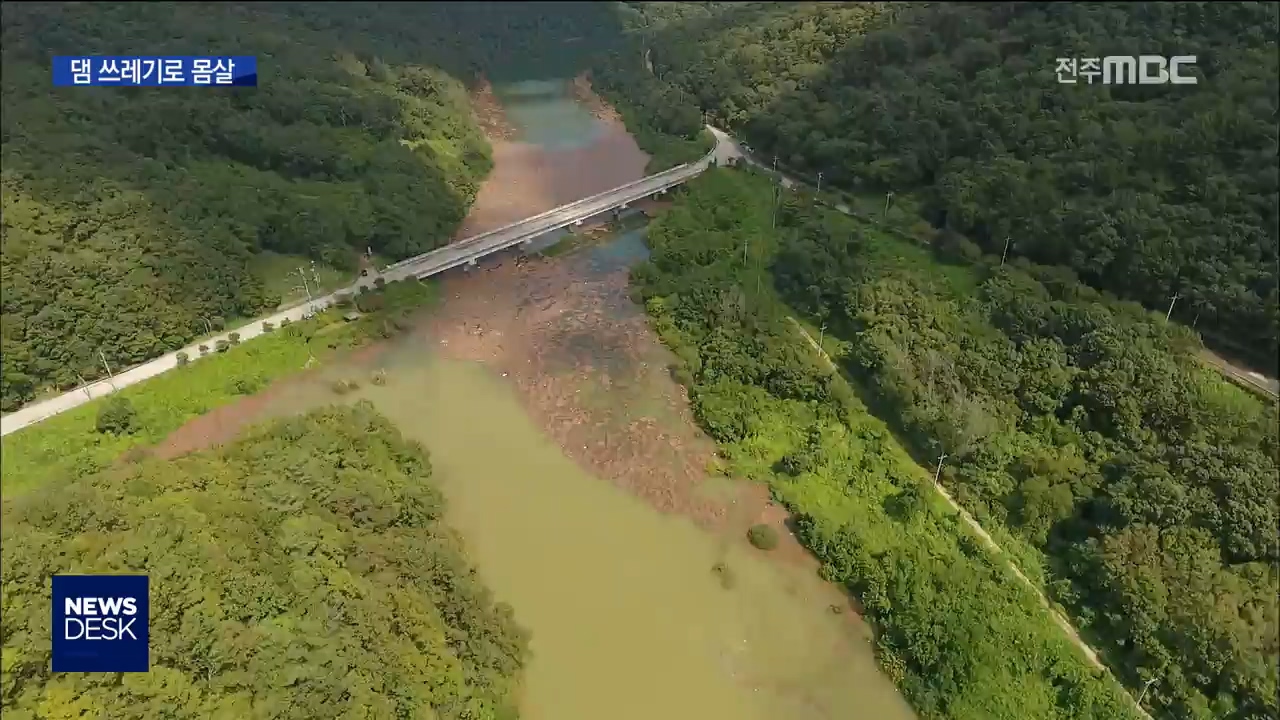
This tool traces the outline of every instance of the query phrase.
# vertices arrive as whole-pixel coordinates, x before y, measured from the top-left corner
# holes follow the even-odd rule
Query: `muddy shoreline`
[[[485,80],[470,93],[474,116],[489,137],[495,166],[481,187],[466,219],[455,234],[455,239],[463,239],[619,186],[644,177],[649,158],[637,145],[615,112],[590,90],[589,82],[584,76],[564,84],[564,92],[590,111],[595,119],[593,137],[567,138],[569,147],[551,150],[525,140],[519,119],[505,109],[493,87]]]
[[[778,528],[782,541],[774,556],[816,570],[817,562],[785,528],[787,512],[771,500],[764,486],[712,477],[718,464],[714,444],[695,425],[684,389],[672,380],[667,369],[674,358],[651,331],[641,308],[629,301],[626,268],[600,273],[587,268],[589,252],[577,251],[558,258],[534,258],[519,265],[509,254],[489,259],[476,270],[440,278],[443,302],[423,315],[413,333],[427,339],[444,357],[481,363],[514,385],[526,413],[578,466],[640,498],[661,512],[681,515],[730,542],[743,542],[747,527],[761,521]],[[611,108],[591,92],[589,79],[582,75],[571,84],[571,94],[610,129],[585,148],[551,152],[517,139],[519,132],[486,82],[471,94],[477,118],[494,143],[495,166],[457,237],[478,233],[644,176],[648,156],[640,151]],[[231,440],[242,430],[287,406],[292,389],[320,382],[324,371],[308,370],[190,422],[152,450],[155,455],[170,457]],[[328,366],[367,366],[397,340],[367,346]],[[656,201],[644,210],[658,214],[670,204]],[[585,172],[590,167],[607,168],[608,172]]]

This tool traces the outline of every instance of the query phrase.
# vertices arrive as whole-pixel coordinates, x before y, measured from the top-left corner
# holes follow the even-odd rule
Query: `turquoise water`
[[[631,267],[648,258],[649,252],[646,242],[647,226],[621,232],[607,242],[588,248],[585,254],[589,275],[606,275],[619,270]]]
[[[598,139],[606,128],[587,109],[574,101],[571,91],[571,82],[563,80],[535,80],[496,86],[493,91],[502,104],[508,119],[518,131],[520,140],[552,150],[569,150],[587,146]]]

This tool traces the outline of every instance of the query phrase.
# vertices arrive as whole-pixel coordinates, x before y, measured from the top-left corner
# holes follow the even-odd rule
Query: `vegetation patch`
[[[651,157],[645,172],[652,174],[700,159],[715,147],[715,138],[704,126],[704,118],[694,106],[693,98],[679,87],[662,81],[647,70],[643,60],[643,40],[637,36],[630,36],[619,48],[600,56],[593,64],[592,76],[593,88],[615,108],[639,147]]]
[[[1280,187],[1274,161],[1280,91],[1280,4],[1208,5],[1206,11],[1184,12],[1159,3],[1075,4],[1053,13],[1031,3],[990,3],[628,3],[628,25],[643,37],[656,75],[684,92],[690,110],[700,109],[750,143],[765,162],[772,158],[806,177],[869,199],[861,213],[880,216],[887,198],[897,204],[913,195],[931,224],[964,236],[973,251],[1069,268],[1087,283],[1165,314],[1172,304],[1172,316],[1268,371],[1275,370],[1280,334],[1280,282],[1278,278]],[[1065,50],[1045,38],[1074,37],[1071,53],[1078,59],[1108,56],[1118,48],[1199,48],[1198,85],[1188,93],[1119,86],[1103,89],[1083,71],[1058,73],[1071,83],[1059,84],[1054,71]],[[666,107],[653,113],[679,117],[681,108]]]
[[[747,538],[751,545],[761,550],[769,551],[774,549],[778,546],[779,540],[779,536],[777,530],[771,526],[766,524],[757,524],[750,527],[747,532]]]
[[[773,232],[772,187],[765,179],[735,171],[716,170],[693,182],[676,207],[650,226],[651,261],[632,272],[657,332],[680,358],[690,380],[689,393],[696,419],[718,443],[728,474],[764,482],[797,516],[798,537],[822,560],[824,577],[847,586],[860,600],[877,631],[877,653],[881,663],[924,719],[1134,718],[1131,702],[1117,683],[1094,671],[1042,608],[1032,592],[989,556],[967,528],[927,489],[928,477],[843,379],[818,357],[787,317],[789,310],[774,295],[771,278],[762,278],[782,247],[818,230],[803,220],[812,212],[793,196],[785,196]]]
[[[337,351],[354,347],[391,334],[407,324],[406,315],[430,303],[436,295],[432,285],[417,281],[390,282],[384,290],[373,292],[385,296],[382,310],[352,323],[343,322],[340,310],[331,310],[237,346],[219,342],[219,354],[204,356],[174,370],[60,414],[0,439],[0,486],[7,497],[66,475],[81,476],[104,468],[131,447],[156,444],[191,419],[254,392],[272,381],[303,369]],[[109,420],[106,432],[99,432],[102,413],[125,402],[135,411],[127,426]]]
[[[470,720],[515,717],[514,683],[527,657],[527,639],[505,607],[481,584],[455,533],[443,524],[444,499],[431,478],[431,465],[422,447],[405,439],[367,403],[350,408],[331,408],[272,423],[225,447],[168,461],[152,459],[78,477],[58,477],[23,497],[6,501],[3,508],[3,573],[5,580],[4,713],[16,717],[74,716],[87,706],[111,718],[254,716],[256,708],[274,707],[289,715],[317,719],[346,718],[354,705],[372,716]],[[50,674],[48,577],[61,572],[145,573],[151,576],[151,683],[85,673]]]

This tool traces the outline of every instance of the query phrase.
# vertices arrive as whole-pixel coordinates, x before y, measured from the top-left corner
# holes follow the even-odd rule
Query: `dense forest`
[[[925,475],[897,445],[889,429],[870,415],[852,388],[822,360],[799,332],[772,290],[769,268],[780,247],[798,241],[820,221],[817,211],[792,205],[772,216],[770,182],[735,170],[713,170],[689,186],[687,195],[649,229],[652,258],[632,275],[658,333],[680,358],[672,371],[687,387],[696,419],[719,444],[727,475],[763,481],[796,514],[800,537],[823,563],[823,574],[854,591],[875,628],[878,661],[925,720],[1121,719],[1135,716],[1120,687],[1092,671],[1027,590],[992,560],[979,541],[936,502]],[[833,234],[850,232],[846,219],[825,229]]]
[[[1043,553],[1049,595],[1067,607],[1135,694],[1147,685],[1144,703],[1161,717],[1254,720],[1276,717],[1280,659],[1280,450],[1278,409],[1223,381],[1196,363],[1194,338],[1132,304],[1108,299],[1058,269],[989,257],[971,264],[943,242],[931,253],[791,194],[774,203],[767,186],[710,176],[650,234],[655,258],[635,274],[663,336],[682,359],[678,369],[702,426],[724,445],[737,473],[766,479],[800,514],[813,513],[832,481],[863,489],[886,473],[883,459],[866,459],[886,438],[842,430],[834,418],[802,409],[804,404],[830,405],[846,425],[867,411],[820,370],[782,316],[790,306],[847,347],[840,364],[866,401],[930,472],[942,458],[941,482],[984,525]],[[961,572],[930,559],[868,553],[867,509],[840,524],[801,522],[807,544],[859,594],[891,636],[887,666],[906,665],[908,696],[925,711],[957,693],[933,673],[956,679],[1003,630],[980,625],[1003,614],[992,610],[963,634],[968,650],[919,649],[923,630],[909,627],[915,605],[935,591],[909,590],[913,583],[960,582]],[[908,473],[887,471],[888,481],[904,492],[916,492]],[[950,598],[958,618],[938,622],[959,623],[971,612]],[[963,592],[984,592],[967,578]],[[771,300],[774,287],[786,305]]]
[[[434,718],[458,720],[512,720],[515,716],[513,687],[526,655],[526,638],[513,621],[510,608],[496,603],[477,578],[455,533],[442,524],[444,497],[432,483],[425,450],[404,438],[367,404],[345,409],[334,408],[275,422],[224,448],[168,461],[149,459],[78,479],[52,479],[43,488],[3,505],[4,636],[3,713],[6,718],[56,718],[94,713],[110,718],[352,718]],[[49,575],[76,572],[143,572],[151,576],[151,672],[144,674],[49,674]]]
[[[1277,106],[1280,95],[1280,7],[1273,3],[629,3],[628,25],[645,28],[655,70],[662,79],[684,87],[716,119],[744,135],[761,153],[810,176],[822,171],[828,185],[861,193],[917,195],[934,225],[963,233],[989,253],[1026,257],[1039,263],[1069,267],[1093,286],[1165,311],[1219,345],[1250,357],[1265,370],[1276,366],[1280,303],[1277,287],[1278,229]],[[1198,85],[1135,87],[1056,83],[1055,58],[1143,53],[1197,55]]]
[[[797,231],[773,266],[779,289],[792,306],[825,323],[834,335],[853,339],[847,363],[883,416],[891,417],[924,464],[945,456],[941,482],[985,524],[1008,527],[1049,556],[1055,595],[1095,632],[1135,686],[1155,678],[1148,700],[1178,717],[1264,718],[1277,716],[1277,592],[1280,588],[1280,452],[1275,404],[1261,403],[1199,365],[1186,334],[1138,308],[1108,300],[1056,269],[990,259],[960,271],[939,267],[866,232],[836,232],[820,218],[785,206],[779,212]]]
[[[488,145],[471,117],[463,83],[480,77],[561,76],[576,73],[613,36],[614,11],[605,4],[576,4],[573,13],[557,4],[195,3],[162,6],[49,3],[33,5],[4,4],[2,154],[3,234],[0,408],[11,411],[46,387],[68,388],[104,374],[103,361],[119,368],[172,350],[224,319],[253,316],[277,304],[249,267],[263,250],[312,258],[349,270],[366,247],[393,260],[428,250],[451,238],[490,165]],[[55,54],[183,54],[198,51],[259,56],[259,89],[210,90],[50,88],[49,57]]]

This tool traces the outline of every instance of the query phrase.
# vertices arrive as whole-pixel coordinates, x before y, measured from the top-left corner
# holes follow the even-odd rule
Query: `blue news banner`
[[[52,575],[52,672],[149,672],[149,577],[145,575]]]
[[[53,86],[198,86],[257,87],[257,65],[255,56],[53,56]]]

